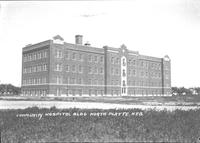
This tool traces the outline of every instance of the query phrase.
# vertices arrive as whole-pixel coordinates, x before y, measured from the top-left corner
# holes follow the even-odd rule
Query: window
[[[60,64],[56,64],[56,69],[54,70],[58,71],[62,71],[62,64],[58,63]]]
[[[102,64],[103,60],[103,56],[100,57],[100,61]]]
[[[131,65],[131,59],[128,60],[128,65]]]
[[[71,79],[71,84],[75,84],[75,78],[73,76]]]
[[[161,73],[158,74],[159,78],[161,78]]]
[[[97,85],[97,81],[99,80],[95,79],[94,78],[93,84],[96,85]]]
[[[129,77],[131,74],[131,70],[129,68],[128,73]]]
[[[141,73],[141,77],[143,77],[144,76],[144,72],[142,71]]]
[[[147,76],[145,77],[148,77],[148,73],[147,70],[145,75]]]
[[[27,60],[27,56],[25,54],[23,58],[24,60],[25,63]]]
[[[96,66],[94,69],[94,74],[97,74],[98,72],[98,70]]]
[[[123,68],[123,76],[126,76],[125,70]]]
[[[111,57],[111,63],[114,64],[114,57]]]
[[[98,82],[99,85],[103,85],[103,79],[98,80],[99,84]]]
[[[38,65],[37,68],[37,72],[40,72],[41,70],[41,65]]]
[[[33,55],[33,60],[37,60],[37,57],[35,52]]]
[[[78,69],[79,73],[82,73],[82,66],[80,64]]]
[[[37,54],[39,60],[40,58],[41,60],[41,53],[40,52]]]
[[[89,67],[89,74],[93,73],[92,72],[92,67]]]
[[[136,60],[133,60],[133,65],[136,65]]]
[[[82,61],[83,59],[83,55],[81,54],[79,54],[79,60]]]
[[[72,72],[76,72],[76,66],[74,65],[72,65]]]
[[[112,67],[111,69],[111,73],[113,76],[114,72],[114,69]]]
[[[123,66],[126,66],[125,59],[123,59]]]
[[[101,67],[99,71],[100,74],[103,74],[103,68]]]
[[[72,55],[72,59],[75,60],[76,58],[76,53],[73,52]]]
[[[66,57],[66,59],[69,59],[70,55],[69,57],[70,54],[69,51],[66,51],[66,55],[65,53]]]
[[[27,73],[27,68],[24,68],[23,73]]]
[[[80,78],[78,78],[78,82],[77,80],[78,84],[82,84],[82,79]]]
[[[44,58],[47,58],[47,51],[45,49],[44,54]]]
[[[98,60],[97,56],[94,56],[94,61],[97,62]]]
[[[126,86],[125,80],[123,80],[123,86]]]
[[[35,65],[33,68],[33,72],[37,72],[37,69]]]
[[[116,64],[119,64],[120,62],[119,58],[116,58]]]
[[[42,79],[42,83],[46,83],[46,77],[43,77]]]
[[[141,67],[145,66],[144,65],[144,62],[142,60],[141,62]]]
[[[92,55],[89,55],[88,58],[89,62],[93,61],[92,60]]]
[[[56,50],[56,58],[62,58],[62,51],[60,50]]]
[[[90,79],[88,80],[88,84],[92,85],[90,84],[92,84],[92,80]]]
[[[66,65],[66,72],[70,72],[68,71],[70,70],[69,65]]]
[[[46,71],[47,71],[47,64],[44,64],[43,66],[43,70]]]
[[[115,70],[116,75],[119,75],[119,69],[117,67]]]

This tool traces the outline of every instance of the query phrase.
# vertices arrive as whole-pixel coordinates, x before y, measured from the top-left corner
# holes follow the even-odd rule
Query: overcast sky
[[[10,83],[19,86],[21,85],[22,47],[32,42],[32,44],[49,39],[58,34],[63,37],[66,42],[71,43],[75,42],[74,36],[77,34],[83,34],[83,42],[89,41],[92,46],[99,47],[106,45],[117,48],[124,44],[131,50],[137,51],[141,54],[163,58],[167,54],[171,59],[171,70],[172,86],[176,86],[195,87],[200,86],[200,16],[200,1],[196,0],[133,0],[131,1],[58,1],[42,1],[28,2],[26,1],[0,2],[0,83]]]

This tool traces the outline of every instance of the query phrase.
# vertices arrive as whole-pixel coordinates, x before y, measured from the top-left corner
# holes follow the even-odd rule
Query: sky
[[[200,28],[200,0],[118,0],[102,1],[98,1],[6,1],[0,1],[0,83],[10,83],[16,86],[21,86],[22,49],[25,45],[32,44],[47,40],[58,34],[68,43],[75,43],[75,35],[79,34],[83,35],[83,41],[85,44],[88,40],[92,46],[101,48],[106,45],[118,48],[124,43],[129,50],[139,51],[139,54],[163,58],[167,54],[171,60],[171,72],[172,86],[183,87],[200,87]]]

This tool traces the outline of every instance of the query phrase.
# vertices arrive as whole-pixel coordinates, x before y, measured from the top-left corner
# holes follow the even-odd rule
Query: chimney
[[[82,37],[84,36],[80,35],[76,35],[75,38],[75,44],[82,45]]]

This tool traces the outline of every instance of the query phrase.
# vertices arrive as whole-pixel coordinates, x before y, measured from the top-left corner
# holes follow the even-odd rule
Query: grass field
[[[0,110],[0,116],[2,143],[12,142],[16,143],[33,142],[182,142],[193,143],[197,141],[200,136],[200,110],[181,111],[177,110],[172,112],[166,111],[157,111],[151,110],[145,111],[137,109],[123,110],[101,110],[65,109],[57,109],[54,107],[50,109],[40,109],[35,107],[33,108],[28,108],[24,110]],[[109,116],[109,113],[123,113],[126,112],[128,116]],[[91,113],[106,113],[105,116],[91,116]],[[38,115],[40,114],[44,115],[40,117],[30,115]],[[132,113],[142,113],[140,116]],[[68,113],[64,116],[59,115],[61,114]],[[17,116],[19,115],[28,115],[26,116]],[[67,116],[69,114],[74,116]]]
[[[168,96],[170,97],[162,96],[151,96],[139,97],[127,96],[109,97],[73,97],[75,98],[71,97],[21,97],[17,96],[13,97],[4,96],[0,96],[0,100],[5,100],[16,101],[20,100],[21,101],[61,101],[86,102],[97,102],[108,103],[127,104],[140,104],[145,105],[149,104],[154,105],[162,104],[163,106],[164,104],[171,105],[185,105],[183,106],[192,105],[200,105],[200,96]]]

